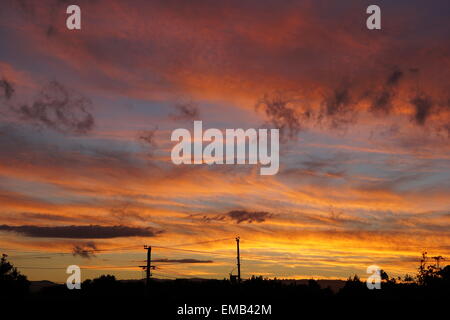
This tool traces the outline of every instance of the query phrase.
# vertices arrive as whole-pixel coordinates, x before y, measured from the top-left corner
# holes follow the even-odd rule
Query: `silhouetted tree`
[[[118,291],[121,291],[122,284],[118,281],[116,279],[114,275],[101,275],[101,276],[92,280],[86,280],[82,283],[82,287],[85,292],[93,294],[108,295],[117,294]]]
[[[437,265],[427,264],[428,259],[427,254],[427,252],[423,252],[422,255],[422,259],[420,260],[420,264],[418,269],[418,273],[417,277],[419,285],[426,286],[432,286],[438,283],[441,278],[442,278],[441,273],[442,269]]]
[[[380,274],[381,280],[383,280],[388,281],[389,279],[389,275],[382,269],[380,270]]]
[[[339,293],[344,296],[353,296],[353,295],[357,296],[363,293],[368,290],[367,289],[366,284],[361,281],[358,275],[355,274],[353,277],[349,277],[346,282],[343,288],[342,287]]]
[[[446,284],[450,286],[450,264],[443,268],[443,269],[439,271],[439,275]]]
[[[23,295],[27,293],[29,289],[29,282],[26,276],[21,274],[11,263],[7,261],[7,255],[3,253],[0,262],[0,296],[5,297],[12,296]]]
[[[403,281],[409,283],[413,283],[414,281],[414,277],[408,274],[405,274],[404,279],[403,277]]]

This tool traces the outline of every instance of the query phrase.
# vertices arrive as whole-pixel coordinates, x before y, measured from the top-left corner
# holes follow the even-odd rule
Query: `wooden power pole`
[[[239,245],[240,237],[236,237],[237,249],[237,262],[238,278],[238,283],[242,282],[241,281],[240,263],[240,250]]]
[[[144,249],[147,249],[147,263],[145,269],[146,267],[146,287],[148,291],[150,285],[150,281],[151,271],[150,273],[151,267],[151,246],[146,246],[145,244]]]

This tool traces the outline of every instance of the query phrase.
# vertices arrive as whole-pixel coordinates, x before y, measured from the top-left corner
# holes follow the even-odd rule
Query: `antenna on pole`
[[[148,291],[150,284],[151,268],[155,268],[151,266],[151,246],[144,245],[144,249],[148,250],[147,251],[147,262],[146,266],[143,266],[144,269],[146,269],[146,287]]]
[[[241,281],[240,263],[240,250],[239,245],[240,237],[238,237],[240,236],[236,237],[237,249],[237,261],[238,277],[238,283],[242,282]]]

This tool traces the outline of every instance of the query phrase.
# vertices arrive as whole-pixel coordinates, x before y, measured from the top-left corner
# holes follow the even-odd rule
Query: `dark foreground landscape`
[[[356,316],[375,315],[379,312],[395,312],[399,315],[438,312],[445,318],[445,309],[450,299],[450,265],[443,267],[421,264],[416,275],[396,279],[390,278],[386,272],[381,271],[381,289],[369,290],[365,282],[356,275],[346,281],[338,280],[289,280],[267,279],[256,276],[238,283],[230,280],[185,279],[167,280],[152,278],[147,288],[145,281],[137,280],[117,280],[113,275],[104,275],[98,278],[86,280],[82,283],[80,290],[69,290],[65,284],[57,284],[47,281],[30,281],[9,263],[4,255],[2,260],[0,285],[1,299],[4,305],[19,311],[32,312],[36,315],[61,315],[65,312],[104,316],[138,316],[151,319],[299,319],[312,312],[318,316],[334,316],[339,315]]]

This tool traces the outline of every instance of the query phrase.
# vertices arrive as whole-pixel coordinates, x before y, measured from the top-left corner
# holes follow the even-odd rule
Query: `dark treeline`
[[[128,312],[142,309],[151,310],[151,314],[162,314],[158,319],[200,319],[204,317],[178,317],[177,308],[186,304],[193,306],[207,305],[219,308],[224,304],[263,304],[272,306],[272,317],[260,315],[254,319],[284,319],[296,312],[302,312],[308,309],[323,314],[333,314],[350,310],[373,310],[378,308],[397,307],[404,311],[426,308],[433,304],[445,306],[450,299],[450,264],[444,267],[434,264],[427,264],[426,254],[424,254],[415,276],[406,275],[402,278],[390,278],[385,271],[381,271],[381,289],[369,290],[365,282],[356,275],[349,278],[339,290],[321,286],[314,279],[304,282],[270,279],[266,279],[260,276],[254,276],[247,280],[243,280],[240,284],[226,280],[202,280],[182,279],[170,280],[152,279],[147,289],[144,281],[119,281],[112,275],[104,275],[98,278],[86,280],[82,283],[80,290],[68,290],[66,285],[54,284],[33,292],[29,291],[30,281],[8,262],[6,255],[2,257],[0,269],[0,292],[1,302],[10,301],[25,305],[32,305],[38,308],[45,308],[45,306],[71,308],[95,307],[103,312],[119,312],[120,308]],[[252,319],[254,317],[233,315],[229,319]],[[212,314],[208,318],[215,318]],[[219,319],[228,319],[223,316]]]

